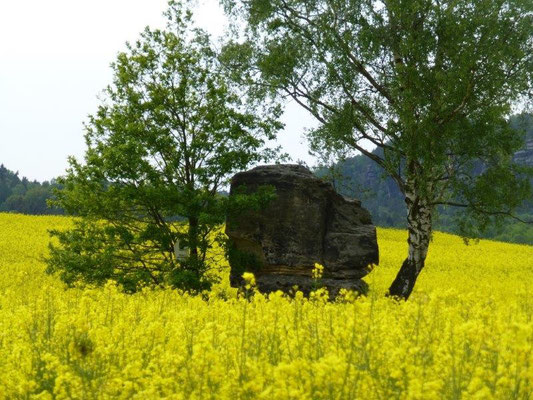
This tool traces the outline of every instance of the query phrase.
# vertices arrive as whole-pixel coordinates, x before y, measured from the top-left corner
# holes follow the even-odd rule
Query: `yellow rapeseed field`
[[[331,304],[323,300],[324,296],[314,296],[310,301],[298,296],[293,301],[277,294],[266,297],[257,294],[251,301],[237,298],[226,280],[205,299],[180,294],[171,290],[144,291],[133,295],[122,294],[111,282],[103,288],[66,289],[59,279],[45,274],[42,259],[47,250],[47,229],[67,227],[70,219],[62,217],[40,217],[0,214],[0,398],[43,399],[169,398],[174,399],[460,399],[528,399],[533,397],[533,247],[485,241],[466,247],[459,237],[437,233],[431,246],[427,264],[409,302],[401,303],[385,298],[384,293],[394,276],[406,252],[406,232],[397,230],[378,229],[381,263],[367,278],[371,291],[369,295],[354,301],[348,298]]]

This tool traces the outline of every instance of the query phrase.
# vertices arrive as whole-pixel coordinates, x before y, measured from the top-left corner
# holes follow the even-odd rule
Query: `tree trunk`
[[[197,217],[188,217],[189,226],[188,231],[189,246],[190,256],[195,259],[198,257],[198,228],[199,222]]]
[[[424,266],[431,236],[432,224],[432,209],[426,200],[416,195],[414,190],[406,193],[406,199],[408,214],[408,243],[409,245],[408,256],[403,263],[395,279],[389,288],[388,295],[406,300],[408,299],[414,287],[417,278]]]

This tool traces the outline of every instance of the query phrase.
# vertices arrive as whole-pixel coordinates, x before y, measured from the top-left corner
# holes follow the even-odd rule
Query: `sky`
[[[62,175],[68,165],[67,158],[73,156],[82,159],[85,148],[83,122],[87,122],[87,116],[95,112],[99,103],[98,94],[112,81],[112,72],[109,66],[119,51],[125,50],[125,41],[135,41],[145,26],[163,27],[165,19],[162,15],[168,0],[0,0],[0,163],[31,180],[44,181]],[[310,115],[293,103],[288,103],[283,119],[286,127],[279,135],[278,142],[294,161],[302,160],[309,165],[315,165],[314,158],[308,154],[308,148],[303,136],[304,128],[315,124]],[[226,20],[216,0],[203,0],[195,12],[197,24],[210,32],[214,39],[223,34]]]

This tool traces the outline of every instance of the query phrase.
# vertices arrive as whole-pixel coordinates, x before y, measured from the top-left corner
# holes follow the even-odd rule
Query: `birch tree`
[[[512,153],[520,147],[522,138],[519,132],[509,129],[506,120],[512,111],[517,111],[531,99],[533,55],[533,3],[529,0],[488,0],[466,1],[428,0],[222,0],[226,11],[234,22],[236,37],[225,48],[224,62],[234,73],[234,78],[248,85],[256,96],[289,97],[310,113],[320,124],[308,134],[313,150],[357,151],[375,161],[394,179],[405,198],[408,233],[408,254],[389,290],[389,294],[407,300],[425,263],[438,205],[463,207],[463,234],[473,236],[490,222],[512,215],[513,209],[531,194],[525,169],[512,163]]]

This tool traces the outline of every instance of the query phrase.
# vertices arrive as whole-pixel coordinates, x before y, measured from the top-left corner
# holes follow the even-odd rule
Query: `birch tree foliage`
[[[406,298],[410,295],[417,277],[424,265],[437,205],[449,205],[462,207],[463,235],[473,237],[489,224],[509,215],[531,192],[525,168],[512,163],[512,154],[522,145],[523,135],[508,128],[506,120],[510,113],[526,105],[531,98],[533,69],[533,3],[528,0],[489,0],[467,1],[403,0],[374,1],[370,0],[223,0],[226,11],[235,23],[236,36],[225,48],[223,62],[234,72],[234,78],[251,86],[253,95],[291,98],[313,115],[320,125],[308,134],[313,151],[360,152],[375,161],[394,179],[405,196],[409,237],[409,254],[390,290],[390,294]],[[370,147],[382,148],[383,152],[371,152]]]

